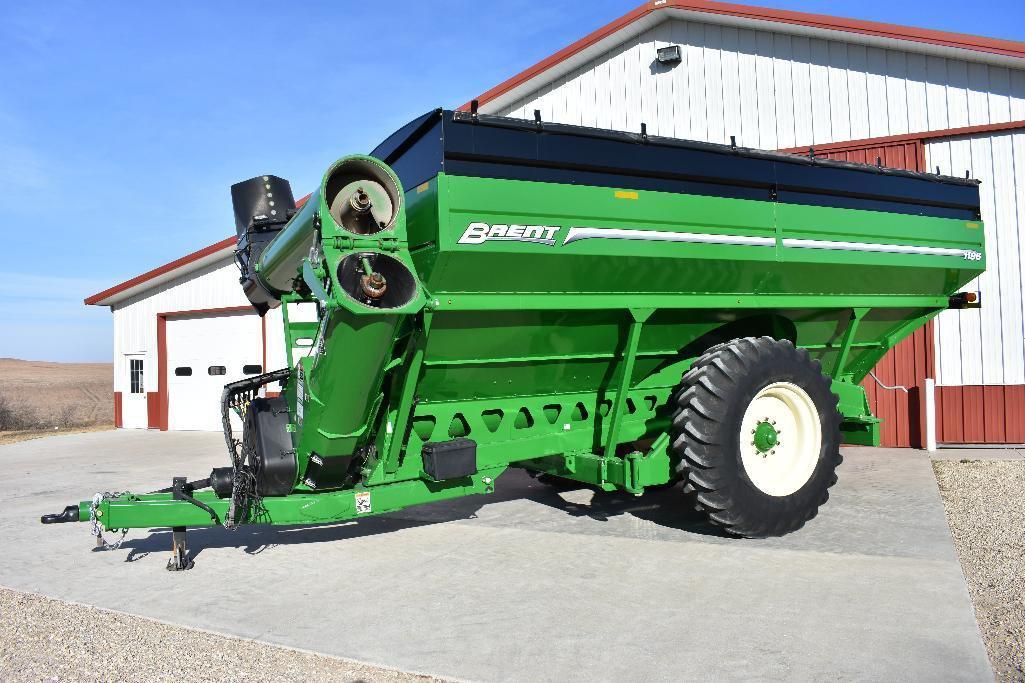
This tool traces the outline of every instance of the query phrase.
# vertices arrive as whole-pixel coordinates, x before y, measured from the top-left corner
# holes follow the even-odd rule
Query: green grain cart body
[[[858,384],[893,345],[948,307],[967,302],[956,293],[985,269],[978,186],[974,181],[725,146],[438,110],[401,128],[368,156],[346,157],[328,170],[319,188],[260,254],[251,253],[246,290],[259,309],[285,304],[286,348],[296,352],[290,369],[270,379],[282,381],[283,399],[259,399],[253,383],[236,390],[234,405],[247,417],[246,445],[227,432],[232,455],[231,490],[111,497],[96,507],[106,528],[261,522],[284,524],[336,521],[493,489],[497,478],[509,465],[633,494],[672,481],[682,469],[667,432],[673,412],[670,399],[696,358],[732,339],[766,338],[807,350],[837,401],[840,432],[848,443],[878,444],[879,427]],[[318,323],[290,322],[290,311],[301,302],[318,306]],[[366,278],[380,274],[388,292],[380,296]],[[239,495],[242,474],[257,482]],[[361,200],[376,208],[358,220]]]

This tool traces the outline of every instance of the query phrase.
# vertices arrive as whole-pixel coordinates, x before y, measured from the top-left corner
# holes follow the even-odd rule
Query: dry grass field
[[[0,441],[9,441],[48,432],[100,427],[113,424],[112,364],[106,363],[59,363],[0,358]]]

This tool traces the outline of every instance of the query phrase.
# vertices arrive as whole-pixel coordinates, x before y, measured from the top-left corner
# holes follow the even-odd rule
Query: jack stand
[[[186,527],[181,526],[172,528],[172,555],[167,564],[166,570],[171,571],[183,571],[193,568],[194,562],[189,558],[186,543]]]

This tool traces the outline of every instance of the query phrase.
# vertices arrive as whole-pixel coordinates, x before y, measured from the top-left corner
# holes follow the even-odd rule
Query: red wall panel
[[[937,442],[947,444],[1016,444],[1025,443],[1025,385],[973,385],[969,386],[947,386],[937,387],[937,413],[938,417]]]

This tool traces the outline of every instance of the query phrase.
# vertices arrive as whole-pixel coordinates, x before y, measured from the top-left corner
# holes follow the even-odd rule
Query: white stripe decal
[[[786,238],[782,240],[783,247],[800,248],[889,253],[964,257],[964,250],[960,249],[893,244],[865,243]]]
[[[562,245],[567,245],[576,241],[595,238],[711,244],[747,246],[775,246],[775,238],[764,237],[664,231],[582,227],[571,227]],[[904,254],[965,257],[966,252],[962,249],[893,244],[871,243],[785,238],[782,242],[783,247],[797,248]]]
[[[610,229],[583,227],[571,227],[563,243],[565,245],[580,240],[594,238],[676,242],[752,246],[775,246],[775,239],[770,237],[762,237],[695,233],[667,231]]]

